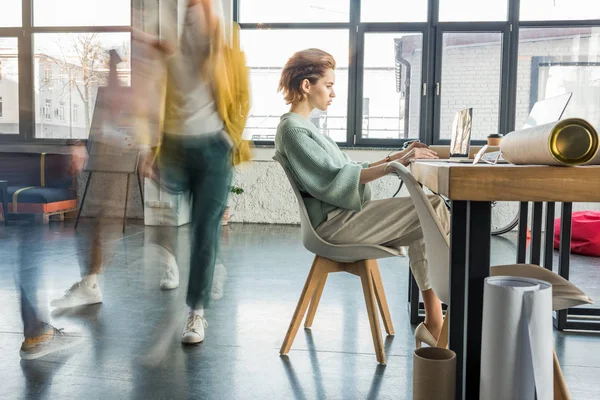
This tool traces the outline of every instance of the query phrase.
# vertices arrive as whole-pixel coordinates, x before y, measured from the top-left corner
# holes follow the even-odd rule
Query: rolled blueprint
[[[483,320],[481,366],[480,400],[503,400],[508,399],[531,400],[553,400],[553,358],[552,291],[551,285],[547,282],[526,278],[498,276],[486,278],[484,286]]]
[[[598,154],[599,142],[599,137],[593,126],[585,120],[577,118],[571,118],[521,130],[514,131],[505,136],[500,145],[503,157],[507,161],[514,164],[560,165],[572,166],[585,164],[591,161]]]

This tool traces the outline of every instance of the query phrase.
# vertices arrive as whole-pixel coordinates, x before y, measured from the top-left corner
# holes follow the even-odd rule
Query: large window
[[[419,130],[421,95],[420,97],[423,41],[422,34],[418,33],[365,33],[362,90],[362,139],[419,139]]]
[[[0,118],[0,139],[6,135],[14,136],[19,134],[19,106],[18,51],[18,39],[14,37],[0,37],[0,99],[2,99]],[[3,22],[0,18],[0,26]]]
[[[500,113],[501,78],[502,64],[502,34],[494,32],[448,32],[443,34],[442,47],[440,95],[440,119],[439,138],[449,140],[451,136],[452,126],[456,112],[468,108],[473,108],[472,140],[485,140],[489,134],[498,133]]]
[[[347,0],[305,0],[301,1],[293,0],[252,0],[252,1],[240,1],[240,22],[249,23],[256,23],[291,22],[295,23],[302,22],[308,23],[313,22],[349,22],[349,8],[350,2]]]
[[[551,20],[555,21],[562,20],[600,20],[600,1],[596,0],[520,0],[520,19],[523,21],[540,21]]]
[[[21,0],[0,0],[0,28],[13,27],[20,27],[22,23],[21,14],[22,16],[22,4]]]
[[[309,47],[319,47],[332,53],[338,62],[336,89],[338,96],[327,113],[314,112],[311,120],[324,133],[343,145],[397,147],[407,140],[419,139],[430,144],[449,144],[452,121],[456,112],[465,108],[473,108],[472,140],[482,144],[490,133],[506,133],[522,124],[535,102],[564,92],[574,92],[564,116],[583,116],[600,129],[600,39],[600,0],[334,0],[330,1],[234,0],[234,13],[242,29],[242,43],[246,51],[251,73],[253,107],[246,134],[260,144],[272,143],[280,115],[289,109],[276,91],[282,65],[294,52]]]
[[[363,1],[361,5],[361,22],[426,22],[428,14],[428,1],[400,0],[370,0],[368,1]]]
[[[274,140],[276,128],[281,115],[290,107],[285,105],[281,94],[276,92],[282,69],[288,58],[292,55],[286,43],[293,43],[298,50],[313,47],[318,47],[332,54],[337,61],[336,78],[334,88],[336,97],[327,112],[323,113],[315,110],[311,116],[311,120],[322,132],[337,141],[346,141],[348,90],[348,32],[343,30],[278,30],[259,29],[257,30],[244,30],[241,34],[241,44],[246,52],[251,81],[252,95],[252,106],[249,118],[247,122],[247,134],[257,141],[270,141]]]
[[[467,21],[506,21],[508,16],[508,0],[490,0],[486,1],[476,0],[439,0],[440,5],[439,16],[439,21]]]
[[[571,91],[573,95],[564,113],[564,117],[578,117],[587,119],[591,124],[600,130],[600,28],[584,27],[561,27],[559,28],[523,28],[520,33],[519,56],[517,88],[516,126],[522,126],[535,102]]]
[[[108,76],[108,50],[116,49],[124,61],[119,64],[117,71],[122,85],[129,85],[130,75],[130,34],[126,32],[120,33],[88,32],[84,33],[36,33],[33,38],[34,61],[34,82],[36,110],[36,123],[35,130],[37,138],[86,139],[90,128],[98,87],[106,85]],[[71,110],[76,104],[84,112],[80,123],[72,118],[59,117],[60,108],[49,111],[58,116],[48,123],[46,118],[39,114],[43,103],[53,99],[55,104],[68,104]]]
[[[0,96],[3,100],[3,115],[0,121],[0,140],[16,139],[20,140],[51,139],[71,140],[87,138],[94,109],[98,87],[106,85],[108,74],[108,50],[115,49],[123,61],[117,67],[117,73],[122,85],[129,85],[131,77],[131,48],[132,0],[0,0]],[[19,82],[18,76],[33,77]],[[77,110],[81,111],[79,117],[71,114]],[[19,53],[19,48],[27,51]]]

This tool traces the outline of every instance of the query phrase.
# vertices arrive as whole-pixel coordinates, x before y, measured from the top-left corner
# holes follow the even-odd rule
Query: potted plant
[[[228,224],[230,217],[229,210],[229,206],[226,206],[222,221],[222,225],[225,226]],[[240,187],[235,186],[231,186],[230,191],[233,195],[240,195],[244,193],[244,189]]]

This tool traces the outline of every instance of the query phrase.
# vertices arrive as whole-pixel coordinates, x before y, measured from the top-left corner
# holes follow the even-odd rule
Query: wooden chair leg
[[[557,356],[556,351],[553,352],[554,389],[554,400],[570,400],[570,396],[567,388]]]
[[[320,300],[325,285],[327,280],[328,274],[327,272],[323,272],[310,303],[307,316],[305,322],[305,328],[311,328]]]
[[[450,313],[450,308],[448,308],[445,316],[440,334],[440,335],[436,344],[436,347],[447,348],[448,346],[449,325]]]
[[[283,355],[288,353],[290,349],[300,325],[305,314],[310,301],[319,282],[321,275],[321,265],[324,260],[322,257],[316,256],[306,281],[302,292],[288,329],[284,340],[280,350],[280,354]]]
[[[374,285],[375,293],[379,308],[383,321],[386,332],[389,335],[393,335],[395,334],[387,301],[382,280],[379,269],[378,264],[376,260],[368,260],[367,263],[370,267],[372,277]]]
[[[374,283],[371,270],[367,262],[363,261],[364,265],[360,276],[362,284],[369,321],[377,360],[380,364],[386,364],[386,359],[377,310],[376,300],[374,294]]]

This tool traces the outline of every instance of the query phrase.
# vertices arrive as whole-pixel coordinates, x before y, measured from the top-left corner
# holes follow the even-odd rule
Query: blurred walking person
[[[157,41],[152,44],[164,54],[167,74],[164,127],[158,138],[144,138],[146,148],[141,158],[141,168],[146,177],[160,177],[160,184],[172,193],[190,192],[192,209],[191,246],[190,266],[186,302],[189,310],[181,341],[188,344],[196,344],[204,340],[207,323],[204,313],[210,302],[212,284],[221,231],[221,223],[230,190],[233,159],[248,159],[248,150],[240,138],[248,111],[247,82],[243,78],[246,64],[224,65],[221,51],[225,38],[219,2],[210,0],[189,0],[179,46]],[[219,74],[230,72],[236,73],[235,67],[239,67],[241,79],[242,95],[234,98],[225,98],[218,84],[226,82]],[[174,249],[172,228],[162,228],[157,243],[170,251]],[[149,147],[158,143],[160,147],[157,156]],[[233,106],[238,108],[235,117],[229,118]]]

